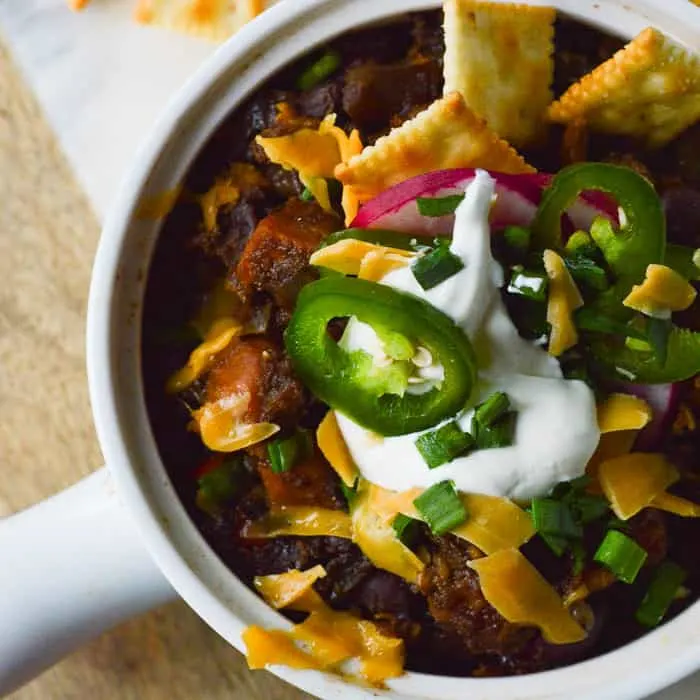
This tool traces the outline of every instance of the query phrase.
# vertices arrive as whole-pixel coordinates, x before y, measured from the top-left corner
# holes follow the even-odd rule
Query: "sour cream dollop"
[[[492,256],[488,217],[495,193],[495,181],[484,171],[478,171],[456,213],[451,252],[463,261],[464,269],[428,291],[422,290],[409,267],[391,271],[379,283],[422,298],[453,319],[471,340],[477,356],[478,380],[468,405],[454,419],[469,433],[474,406],[497,391],[505,391],[518,415],[513,446],[476,451],[435,469],[429,469],[414,443],[421,433],[384,438],[358,425],[337,411],[338,424],[352,456],[364,478],[386,489],[402,491],[415,487],[427,487],[447,479],[453,480],[459,491],[526,500],[547,494],[557,484],[581,476],[599,441],[594,394],[584,382],[564,379],[558,361],[519,335],[504,307],[499,291],[504,282],[502,269]],[[363,350],[384,361],[379,340],[371,327],[352,319],[340,343],[348,350]],[[435,363],[418,373],[429,382],[440,382],[442,368]]]

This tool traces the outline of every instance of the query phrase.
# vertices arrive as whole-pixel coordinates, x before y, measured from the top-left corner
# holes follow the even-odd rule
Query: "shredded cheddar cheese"
[[[668,318],[672,312],[685,310],[692,304],[696,297],[697,293],[692,285],[681,275],[665,265],[651,264],[647,267],[645,279],[641,285],[635,285],[622,303],[627,307],[653,317]]]
[[[296,569],[284,573],[264,576],[255,576],[254,581],[255,588],[269,605],[277,609],[289,607],[301,599],[312,590],[313,583],[326,576],[326,572],[321,564],[305,571],[300,571]]]
[[[312,536],[332,536],[350,539],[352,535],[352,528],[350,516],[342,511],[311,507],[293,506],[279,508],[269,512],[265,517],[249,525],[244,533],[247,538],[270,538],[285,535]]]
[[[549,353],[556,357],[560,356],[563,352],[572,347],[578,342],[578,334],[573,321],[573,312],[583,305],[583,300],[575,283],[564,263],[563,259],[553,250],[545,250],[543,256],[544,266],[550,281],[550,290],[547,309],[547,320],[551,327],[551,333],[549,345]]]
[[[353,487],[358,475],[358,470],[351,456],[338,425],[334,412],[330,409],[319,426],[316,435],[318,447],[346,486]]]
[[[492,554],[505,549],[518,548],[530,539],[535,533],[531,517],[517,505],[508,499],[480,494],[459,494],[468,514],[468,519],[451,533],[471,543],[486,554]],[[398,513],[420,520],[421,516],[412,503],[422,493],[422,489],[416,488],[401,493],[389,491],[372,484],[370,491],[370,499],[371,507],[375,512],[382,513],[386,519],[391,519]]]
[[[489,556],[471,561],[468,565],[477,572],[484,597],[506,620],[513,623],[538,626],[547,642],[554,644],[571,644],[584,640],[587,634],[572,617],[555,590],[526,558],[516,549],[505,549]]]
[[[242,418],[247,409],[250,398],[246,392],[235,396],[230,396],[215,402],[208,402],[199,409],[193,412],[192,418],[204,444],[211,450],[217,452],[235,452],[259,443],[271,437],[279,431],[279,425],[268,423],[245,423]]]
[[[606,461],[627,454],[631,451],[638,434],[638,430],[625,430],[602,434],[597,449],[589,461],[586,468],[586,472],[591,478],[593,482],[594,488],[599,489],[598,478],[599,466]]]
[[[186,365],[171,376],[166,387],[169,393],[178,393],[187,388],[210,368],[217,355],[227,347],[235,337],[241,333],[243,326],[232,318],[224,318],[215,322],[207,334],[203,342],[192,351]]]
[[[417,256],[409,251],[382,246],[354,239],[344,239],[320,249],[313,253],[310,259],[310,264],[328,268],[346,275],[355,275],[360,276],[364,279],[381,279],[380,268],[387,272],[398,267],[406,265]]]
[[[257,626],[249,626],[243,633],[242,637],[246,647],[246,657],[249,668],[253,670],[262,669],[269,665],[283,665],[291,668],[302,669],[314,669],[318,670],[322,668],[321,663],[311,655],[301,650],[296,644],[288,632],[277,630],[266,630]]]
[[[157,220],[164,219],[170,213],[177,202],[182,191],[182,187],[176,187],[165,191],[150,195],[144,196],[140,201],[136,213],[136,218],[144,220]]]
[[[406,267],[410,264],[411,258],[404,255],[395,253],[393,248],[379,251],[372,251],[367,253],[362,260],[358,274],[358,278],[376,282],[380,281],[385,275],[394,270]]]
[[[599,466],[598,476],[603,492],[610,502],[612,509],[619,519],[627,520],[648,506],[679,478],[679,473],[663,454],[649,453],[631,453],[605,461]]]
[[[340,666],[350,659],[358,659],[360,667],[360,675],[369,683],[379,685],[388,679],[402,675],[404,663],[404,645],[401,639],[383,635],[374,623],[344,612],[338,612],[331,609],[317,596],[317,603],[306,619],[289,631],[277,630],[265,630],[257,626],[251,626],[244,631],[243,640],[246,646],[246,655],[250,669],[260,669],[269,665],[282,664],[295,668],[326,670],[340,670]]]
[[[480,494],[462,494],[461,499],[468,514],[467,521],[454,530],[453,534],[469,542],[488,555],[511,548],[517,548],[529,541],[535,534],[535,528],[531,517],[517,505],[508,499]]]
[[[373,564],[379,568],[389,571],[414,584],[418,583],[418,578],[424,567],[423,562],[406,546],[400,541],[391,525],[393,518],[396,514],[389,517],[384,516],[373,508],[372,490],[378,488],[369,484],[364,492],[360,493],[353,507],[352,518],[352,539]]]
[[[693,518],[700,517],[700,505],[694,503],[682,497],[664,492],[654,498],[650,505],[654,508],[661,510],[683,517],[691,517]]]
[[[316,130],[305,127],[285,136],[275,137],[257,136],[256,141],[270,160],[288,170],[296,170],[302,183],[308,188],[324,211],[333,212],[328,191],[327,180],[334,177],[335,168],[363,150],[358,130],[353,130],[349,135],[335,125],[336,115],[330,114],[324,118]],[[353,219],[359,206],[358,201],[351,192],[343,190],[343,205],[348,223]]]
[[[632,395],[616,393],[611,395],[603,402],[598,405],[598,425],[602,434],[631,430],[638,430],[645,427],[652,418],[652,409],[644,400]]]

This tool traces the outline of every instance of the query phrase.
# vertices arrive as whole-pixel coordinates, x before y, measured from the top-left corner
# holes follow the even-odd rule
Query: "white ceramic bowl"
[[[104,229],[93,274],[88,321],[88,360],[92,403],[99,436],[109,470],[102,470],[64,494],[0,523],[0,694],[6,692],[103,629],[179,594],[216,631],[238,649],[242,649],[241,632],[247,625],[279,626],[286,622],[240,582],[215,556],[187,516],[172,487],[151,434],[143,396],[140,361],[140,322],[146,275],[159,226],[135,219],[134,210],[141,197],[170,189],[181,181],[198,151],[223,118],[278,69],[312,48],[347,30],[406,12],[436,7],[438,0],[286,0],[241,31],[212,57],[166,109],[135,162],[112,207]],[[566,699],[622,700],[643,697],[700,668],[700,604],[696,604],[678,618],[615,652],[563,669],[514,678],[462,679],[407,673],[384,692],[361,688],[326,673],[275,668],[274,672],[291,683],[324,699],[383,697],[413,699],[527,700]],[[528,4],[553,5],[569,14],[628,38],[652,24],[687,46],[700,48],[700,11],[684,0],[560,0],[555,2],[532,1]]]

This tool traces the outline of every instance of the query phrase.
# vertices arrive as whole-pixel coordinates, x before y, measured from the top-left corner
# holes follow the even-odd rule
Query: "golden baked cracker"
[[[505,173],[535,172],[510,145],[501,139],[479,118],[467,106],[460,93],[450,93],[410,120],[393,130],[344,164],[338,165],[335,171],[336,178],[344,185],[350,187],[360,201],[366,201],[391,186],[417,175],[441,169],[467,167],[479,167]]]
[[[540,140],[546,127],[545,112],[552,100],[551,86],[554,72],[553,51],[555,9],[518,4],[506,4],[487,2],[480,0],[445,0],[444,9],[445,55],[444,59],[445,93],[456,91],[461,93],[467,104],[476,114],[485,119],[492,130],[516,146],[522,146]]]
[[[593,130],[642,138],[651,146],[660,146],[668,142],[700,118],[700,57],[675,43],[656,29],[649,27],[607,61],[569,88],[561,98],[549,107],[548,116],[553,122],[568,123],[577,119],[585,121]]]
[[[137,0],[134,16],[137,22],[161,26],[216,41],[224,40],[253,18],[275,2],[275,0]]]

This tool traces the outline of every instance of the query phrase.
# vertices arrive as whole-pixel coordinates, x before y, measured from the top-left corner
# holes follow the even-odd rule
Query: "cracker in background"
[[[582,119],[594,131],[628,135],[643,139],[651,146],[662,146],[700,119],[700,58],[686,49],[676,44],[656,29],[648,27],[624,48],[568,89],[561,98],[549,107],[548,116],[552,121],[565,124]]]
[[[217,41],[224,40],[276,1],[274,0],[137,0],[134,17],[138,23],[155,25]]]
[[[476,114],[485,119],[492,130],[516,146],[522,146],[541,140],[546,129],[546,110],[552,100],[551,86],[554,72],[553,52],[554,24],[556,13],[555,8],[528,6],[521,4],[499,4],[477,0],[444,0],[445,20],[445,94],[456,91],[462,94],[467,104]]]
[[[376,141],[374,145],[366,148],[358,155],[336,168],[335,175],[342,184],[350,187],[360,201],[365,201],[391,186],[417,175],[441,169],[467,167],[479,167],[505,173],[535,172],[510,145],[501,139],[479,118],[468,108],[460,94],[452,93],[433,103],[429,108]]]

